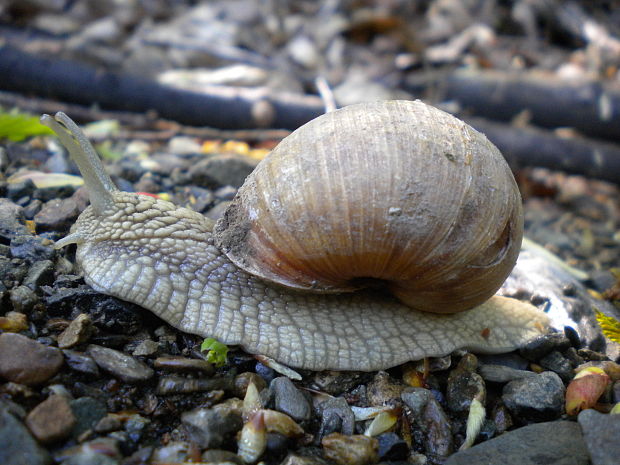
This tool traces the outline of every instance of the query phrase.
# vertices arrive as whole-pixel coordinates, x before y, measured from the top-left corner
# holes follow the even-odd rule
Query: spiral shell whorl
[[[438,312],[453,312],[473,307],[490,297],[499,287],[514,266],[520,245],[522,230],[521,200],[510,170],[500,153],[484,136],[451,115],[417,101],[389,101],[351,106],[316,118],[284,139],[247,179],[232,206],[216,227],[216,240],[231,260],[246,271],[289,287],[329,292],[352,290],[372,281],[388,288],[412,308]]]

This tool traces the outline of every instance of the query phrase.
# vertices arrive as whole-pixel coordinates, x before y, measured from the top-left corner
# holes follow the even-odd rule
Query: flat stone
[[[71,433],[72,437],[77,439],[80,435],[89,430],[94,428],[107,414],[107,409],[105,403],[91,397],[84,396],[69,402],[71,408],[76,419],[76,422]]]
[[[332,433],[322,439],[322,443],[326,457],[340,465],[360,465],[373,464],[378,461],[378,443],[377,439],[361,435],[344,435],[340,433]]]
[[[127,383],[137,383],[145,381],[149,379],[154,375],[154,371],[146,364],[131,356],[119,351],[92,344],[87,347],[87,353],[92,357],[99,367]]]
[[[591,409],[581,411],[578,417],[578,422],[581,427],[587,448],[590,453],[592,465],[617,465],[620,460],[620,414],[603,414]]]
[[[519,369],[512,368],[507,366],[489,364],[487,365],[481,365],[478,370],[483,379],[487,381],[502,383],[506,383],[510,381],[531,377],[535,377],[537,374],[533,372]]]
[[[504,403],[516,419],[537,422],[559,418],[564,409],[564,396],[565,390],[563,382],[557,374],[549,370],[534,377],[529,377],[512,381],[504,386],[502,397]]]
[[[0,376],[10,381],[31,386],[43,383],[56,374],[62,366],[63,358],[61,351],[57,348],[45,346],[25,336],[11,333],[2,333],[0,337]]]
[[[444,465],[471,465],[475,464],[494,465],[506,465],[510,464],[529,465],[589,465],[589,455],[578,424],[566,421],[556,421],[529,425],[503,434],[498,437],[482,443],[464,451],[460,451],[449,457]]]
[[[571,346],[570,342],[564,334],[560,333],[548,333],[535,338],[520,349],[520,354],[527,359],[536,362],[553,350],[556,350],[562,352]]]
[[[232,409],[220,404],[222,406],[208,409],[206,408],[200,408],[184,413],[181,418],[183,426],[186,430],[193,441],[202,448],[219,448],[223,445],[226,438],[231,436],[241,429],[243,425],[240,414]]]
[[[46,465],[51,463],[51,458],[46,450],[39,446],[39,445],[25,426],[2,405],[0,403],[0,463],[4,465]]]
[[[25,423],[33,434],[40,442],[45,444],[52,443],[65,438],[69,436],[76,422],[76,419],[66,398],[60,395],[52,395],[39,404],[27,415]]]
[[[63,332],[59,334],[57,340],[59,348],[66,349],[73,347],[88,340],[92,333],[93,329],[92,321],[89,315],[85,314],[79,314],[68,326]]]
[[[154,364],[155,368],[162,369],[167,371],[188,372],[196,371],[204,373],[206,375],[212,375],[214,372],[213,364],[205,360],[199,359],[194,359],[178,356],[167,356],[163,357],[159,357],[155,359]]]
[[[65,357],[67,365],[72,369],[79,372],[97,377],[99,376],[99,370],[97,365],[94,361],[93,358],[86,354],[72,350],[66,349],[62,351]]]
[[[274,397],[275,409],[290,416],[297,421],[309,420],[312,412],[311,406],[308,400],[305,396],[292,382],[288,377],[277,377],[270,383],[270,388],[273,392]]]

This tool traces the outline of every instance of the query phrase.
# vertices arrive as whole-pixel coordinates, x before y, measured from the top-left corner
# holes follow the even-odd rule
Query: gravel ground
[[[613,379],[600,401],[601,408],[620,401],[617,347],[591,327],[586,335],[580,326],[550,333],[517,352],[495,356],[477,356],[462,351],[430,362],[430,375],[422,380],[423,365],[414,362],[382,372],[301,372],[303,380],[294,382],[242,351],[231,351],[226,367],[216,368],[199,352],[200,337],[180,333],[140,307],[95,292],[85,284],[75,268],[73,248],[54,250],[51,242],[64,236],[87,201],[82,188],[54,184],[51,176],[8,178],[22,168],[69,173],[73,171],[61,150],[44,138],[0,148],[0,239],[0,464],[115,464],[236,463],[260,461],[277,464],[368,463],[611,464],[619,455],[620,416],[586,410],[577,417],[565,414],[564,392],[577,367],[589,361],[605,368]],[[587,287],[602,294],[616,283],[611,271],[620,257],[620,195],[618,186],[541,170],[518,173],[525,204],[526,234],[571,265],[588,273]],[[169,194],[174,201],[216,218],[220,215],[243,178],[257,163],[249,158],[232,154],[200,154],[195,141],[180,138],[165,145],[134,141],[113,147],[119,153],[129,153],[138,146],[153,157],[125,156],[108,167],[121,189]],[[569,305],[578,301],[591,308],[592,299],[613,309],[611,304],[585,293],[582,281],[566,279],[559,299]],[[460,452],[473,403],[484,407],[485,417],[474,447]],[[543,291],[518,289],[518,282],[506,291],[528,299],[542,308],[548,303]],[[253,402],[258,413],[248,422],[247,405]],[[545,289],[540,275],[529,276]],[[251,384],[261,393],[253,398]]]

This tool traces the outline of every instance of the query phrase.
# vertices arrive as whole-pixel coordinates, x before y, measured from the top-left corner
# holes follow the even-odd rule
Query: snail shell
[[[453,116],[418,101],[384,101],[353,105],[317,118],[285,138],[246,180],[224,217],[216,224],[216,241],[231,261],[249,273],[288,287],[319,292],[343,292],[369,285],[385,288],[413,309],[435,312],[455,312],[470,308],[483,302],[496,292],[515,265],[521,243],[523,224],[520,193],[510,170],[498,149],[484,136]]]

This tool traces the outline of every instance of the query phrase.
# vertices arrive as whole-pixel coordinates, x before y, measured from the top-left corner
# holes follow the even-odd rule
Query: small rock
[[[46,231],[64,231],[68,230],[78,217],[81,211],[77,201],[73,197],[61,199],[52,199],[45,203],[39,212],[35,215],[34,220],[37,226],[37,230]]]
[[[212,408],[200,408],[183,413],[181,418],[183,427],[186,429],[192,441],[199,445],[202,448],[220,448],[228,437],[232,437],[236,433],[241,430],[243,425],[240,412],[234,410],[223,404],[217,406]]]
[[[203,452],[202,457],[202,462],[213,463],[228,463],[236,465],[242,465],[243,463],[240,457],[236,454],[230,451],[218,449],[211,449]]]
[[[202,378],[186,378],[178,376],[161,376],[157,384],[156,391],[158,395],[180,394],[184,393],[203,392],[218,390],[229,391],[233,390],[233,383],[232,379],[228,377],[212,378],[208,379]]]
[[[45,449],[41,448],[37,442],[32,436],[26,427],[5,408],[0,404],[0,462],[4,465],[46,465],[51,463],[51,458]]]
[[[228,209],[231,203],[230,201],[223,201],[218,203],[214,206],[206,211],[205,216],[211,220],[216,221],[220,219]]]
[[[407,459],[409,452],[409,448],[406,442],[396,434],[391,432],[387,432],[376,437],[378,441],[378,453],[380,460],[391,461],[404,461]]]
[[[273,380],[270,385],[270,389],[273,393],[275,406],[275,409],[290,416],[297,421],[309,420],[311,416],[311,406],[305,395],[299,390],[296,387],[288,377],[278,377]]]
[[[149,379],[154,375],[154,371],[144,363],[138,360],[133,357],[118,351],[97,345],[92,344],[87,347],[87,353],[94,359],[98,366],[111,374],[128,383],[136,383],[145,381]]]
[[[257,374],[252,372],[244,372],[235,377],[234,384],[234,395],[239,398],[243,399],[245,397],[248,385],[253,382],[259,393],[267,387],[265,380]]]
[[[512,418],[507,408],[503,404],[499,403],[492,409],[490,417],[494,424],[497,434],[502,434],[513,426]]]
[[[578,419],[592,463],[592,465],[617,465],[620,457],[620,414],[603,414],[591,409],[580,411]]]
[[[63,352],[67,365],[72,369],[79,372],[97,377],[99,376],[99,370],[96,363],[94,362],[93,358],[81,352],[78,352],[73,350],[65,349]]]
[[[167,357],[159,357],[155,359],[154,364],[155,368],[161,369],[169,371],[186,372],[197,371],[202,372],[207,375],[212,375],[214,371],[213,364],[201,359],[193,359],[177,356],[169,356]]]
[[[19,206],[5,198],[0,198],[0,238],[2,243],[7,243],[13,239],[17,235],[28,235],[29,233],[28,229],[25,224],[25,219],[22,207]]]
[[[98,424],[100,420],[104,418],[107,413],[106,405],[102,402],[91,397],[84,396],[69,402],[71,408],[76,419],[76,422],[71,433],[72,437],[76,439],[85,432],[93,428]]]
[[[25,278],[23,284],[32,290],[36,292],[44,285],[52,285],[54,278],[54,263],[50,260],[40,260],[31,265]]]
[[[79,314],[69,325],[63,332],[59,334],[57,340],[59,348],[66,349],[73,347],[86,341],[90,338],[93,330],[93,324],[88,314]]]
[[[41,443],[48,444],[65,438],[69,436],[76,422],[76,419],[71,408],[68,400],[64,396],[58,395],[52,395],[35,407],[27,416],[25,422],[28,427],[33,434]]]
[[[295,453],[289,453],[280,465],[331,465],[327,461],[320,457],[315,455],[310,456],[308,455],[302,455]]]
[[[570,381],[573,377],[573,368],[568,360],[557,350],[553,350],[542,358],[538,362],[542,367],[554,372],[559,375],[564,382]]]
[[[424,442],[426,455],[434,456],[441,459],[450,455],[453,450],[453,441],[451,427],[451,423],[447,416],[429,389],[419,388],[407,388],[402,394],[402,399],[412,411],[415,424],[420,428],[424,435]]]
[[[179,441],[174,441],[154,450],[151,456],[149,463],[154,465],[167,464],[177,464],[186,463],[189,457],[190,443]]]
[[[321,442],[323,446],[325,456],[340,465],[363,465],[376,463],[378,460],[378,443],[377,439],[361,435],[353,435],[349,436],[338,433],[333,433],[323,438]]]
[[[221,155],[217,155],[201,161],[191,167],[188,174],[190,179],[190,183],[204,187],[211,188],[228,185],[238,188],[242,185],[246,178],[254,169],[258,163],[258,161],[245,156],[232,154],[225,154]]]
[[[116,431],[122,429],[122,420],[118,414],[109,413],[102,418],[100,420],[94,427],[94,431],[98,433],[108,433],[112,431]]]
[[[519,350],[520,354],[528,360],[536,362],[553,350],[556,350],[562,352],[572,346],[568,338],[563,333],[547,333],[536,338],[528,343]]]
[[[353,412],[344,398],[340,397],[333,397],[323,402],[320,407],[321,411],[321,424],[319,430],[318,437],[321,438],[334,432],[341,432],[346,435],[353,434],[354,430],[355,417]]]
[[[55,455],[56,462],[62,462],[62,465],[118,465],[122,456],[119,449],[118,439],[110,437],[98,438],[93,440],[61,451]]]
[[[31,262],[35,262],[41,260],[52,260],[57,253],[53,247],[53,242],[40,236],[20,235],[13,238],[10,243],[10,249],[11,255],[15,258],[19,258]]]
[[[502,383],[506,383],[513,380],[536,376],[536,373],[529,371],[511,368],[507,366],[488,364],[490,365],[481,365],[478,370],[483,379],[487,381]]]
[[[18,312],[28,314],[33,308],[36,303],[39,302],[39,298],[33,290],[23,284],[14,288],[9,291],[9,299],[14,310]]]
[[[484,405],[486,397],[486,387],[481,376],[476,373],[477,363],[477,358],[472,354],[466,354],[460,361],[456,368],[450,372],[447,383],[447,388],[446,393],[448,408],[454,412],[463,413],[468,412],[473,399],[476,398]]]
[[[469,449],[457,452],[446,460],[445,465],[470,465],[474,464],[497,465],[515,464],[524,465],[589,465],[588,453],[579,427],[575,422],[557,421],[530,425],[505,433],[500,436],[477,445]]]
[[[153,355],[157,353],[159,349],[159,343],[150,339],[145,339],[138,344],[134,349],[132,353],[133,356],[149,356]]]
[[[12,382],[34,386],[45,382],[59,371],[63,362],[63,356],[59,349],[45,346],[25,336],[11,333],[2,333],[0,337],[0,376]]]
[[[28,318],[25,314],[14,311],[9,311],[11,312],[7,312],[5,316],[0,316],[0,329],[4,332],[8,332],[17,333],[28,329]]]
[[[557,374],[553,372],[547,371],[536,376],[512,381],[504,386],[502,400],[515,418],[527,421],[539,422],[559,418],[563,411],[564,405],[564,394],[565,390],[563,382]]]
[[[391,405],[400,404],[401,400],[401,395],[406,386],[402,383],[393,379],[386,371],[379,371],[372,380],[367,385],[367,394],[369,405]]]

